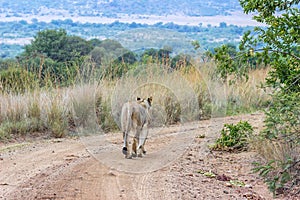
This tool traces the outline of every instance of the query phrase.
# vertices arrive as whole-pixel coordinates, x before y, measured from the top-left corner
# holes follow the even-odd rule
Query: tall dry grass
[[[218,80],[213,76],[215,68],[214,63],[198,63],[191,67],[185,67],[178,70],[172,70],[164,65],[149,63],[138,67],[116,80],[108,80],[102,79],[97,74],[93,74],[93,81],[87,81],[88,77],[83,81],[67,88],[39,89],[21,94],[15,94],[6,93],[0,94],[0,139],[9,139],[20,135],[33,134],[42,132],[46,136],[63,137],[69,133],[79,133],[105,132],[118,130],[121,108],[124,102],[134,100],[138,97],[153,97],[153,126],[161,126],[169,124],[202,119],[212,117],[251,111],[260,107],[268,100],[268,95],[257,86],[264,81],[267,71],[263,69],[252,71],[248,82],[240,82],[231,85]]]
[[[240,81],[232,82],[229,80],[225,83],[215,78],[215,64],[211,62],[209,63],[202,64],[192,68],[187,72],[182,72],[183,76],[187,79],[191,86],[194,90],[198,97],[198,101],[200,110],[203,118],[221,116],[237,114],[251,112],[258,108],[262,108],[269,101],[269,95],[263,88],[259,87],[264,83],[268,73],[268,69],[260,69],[254,70],[249,72],[249,77],[248,81],[238,80]]]

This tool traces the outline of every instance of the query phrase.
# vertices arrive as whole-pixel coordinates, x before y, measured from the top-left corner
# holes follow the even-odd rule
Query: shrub
[[[104,101],[102,97],[100,96],[99,96],[96,101],[96,114],[98,122],[101,128],[104,132],[108,132],[113,131],[118,129],[118,127],[113,118],[110,106],[109,105],[111,104],[107,103],[110,101]]]
[[[41,130],[43,126],[41,124],[39,120],[35,119],[24,119],[20,121],[6,121],[1,123],[0,128],[0,140],[4,140],[12,138],[16,138],[20,136],[24,136]]]
[[[233,124],[225,124],[223,129],[221,131],[221,137],[217,139],[216,143],[214,144],[212,148],[213,150],[238,151],[247,150],[248,146],[248,139],[252,136],[253,132],[253,129],[251,125],[246,121],[241,121],[235,125]]]
[[[0,128],[0,140],[6,140],[11,138],[11,132],[9,131],[9,127],[7,123],[6,122],[2,122]]]
[[[266,127],[261,134],[266,138],[271,139],[282,139],[286,141],[300,144],[300,104],[299,97],[300,99],[300,92],[289,93],[283,92],[279,92],[274,94],[272,104],[266,113],[266,117],[265,121]]]
[[[51,132],[52,136],[56,138],[60,138],[65,136],[67,132],[68,126],[68,120],[64,113],[64,109],[55,102],[56,103],[52,103],[52,105],[51,109],[48,114],[48,128]]]
[[[212,115],[212,101],[210,96],[209,93],[208,89],[205,88],[205,89],[199,86],[196,89],[197,98],[198,102],[199,110],[200,110],[199,113],[201,119],[209,119]]]
[[[29,72],[24,69],[16,67],[17,68],[10,68],[6,70],[0,72],[0,83],[2,87],[2,91],[9,93],[23,93],[27,90],[30,90],[34,89],[37,84],[35,77],[32,73]]]
[[[174,100],[172,97],[168,96],[164,98],[164,107],[166,115],[166,120],[165,124],[174,124],[178,122],[180,122],[181,109],[180,104],[179,102]]]
[[[300,96],[300,92],[294,92],[286,93],[281,91],[273,94],[273,100],[272,104],[266,112],[265,125],[265,129],[260,134],[256,149],[264,159],[263,161],[254,163],[255,165],[254,171],[258,173],[264,178],[270,189],[273,192],[274,196],[281,193],[285,190],[291,189],[294,186],[299,184],[300,174],[299,175],[300,159],[299,155],[300,151],[299,147],[300,139],[300,117],[300,104],[299,100]]]
[[[271,160],[265,164],[262,164],[258,162],[252,163],[256,166],[253,169],[254,172],[259,172],[259,175],[263,177],[268,186],[269,189],[273,194],[275,196],[284,192],[284,190],[289,189],[298,184],[299,176],[299,172],[298,172],[300,165],[300,160],[295,160],[289,157],[287,157],[283,160]]]

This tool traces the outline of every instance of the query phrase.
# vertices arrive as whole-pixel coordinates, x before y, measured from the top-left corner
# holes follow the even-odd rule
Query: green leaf
[[[230,184],[235,186],[244,187],[245,185],[246,184],[242,181],[236,180],[230,180]]]
[[[207,177],[211,178],[215,178],[216,176],[213,172],[209,171],[210,172],[206,172],[202,174],[205,175]]]

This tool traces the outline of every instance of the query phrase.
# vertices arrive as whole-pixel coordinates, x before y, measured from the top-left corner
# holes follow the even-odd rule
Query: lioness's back
[[[124,130],[130,131],[127,129],[130,129],[132,125],[132,121],[134,121],[139,125],[140,125],[146,122],[146,119],[147,115],[146,110],[143,106],[136,102],[128,102],[123,105],[121,115],[121,121],[122,131],[126,131]]]

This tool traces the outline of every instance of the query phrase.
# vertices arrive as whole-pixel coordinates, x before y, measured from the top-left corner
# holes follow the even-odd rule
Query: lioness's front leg
[[[139,152],[138,156],[141,157],[142,157],[142,154],[146,155],[144,154],[146,154],[145,145],[146,140],[148,136],[148,125],[149,124],[145,123],[141,131],[141,134],[139,140]]]
[[[141,139],[143,136],[141,135],[143,131],[143,126],[139,126],[138,128],[137,126],[136,138],[135,136],[136,140],[137,144],[138,144],[136,149],[137,155],[138,157],[142,157],[143,152],[142,149],[143,149]]]

